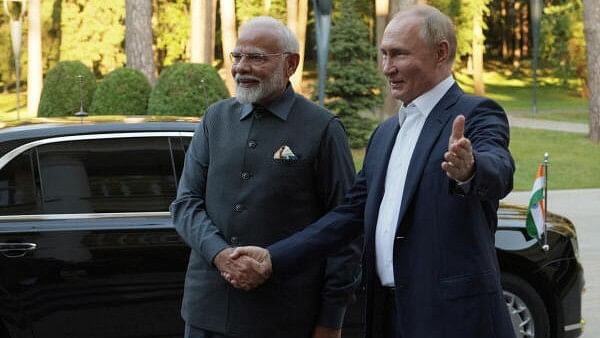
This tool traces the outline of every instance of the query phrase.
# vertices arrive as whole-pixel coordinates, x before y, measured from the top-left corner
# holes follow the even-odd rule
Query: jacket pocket
[[[440,284],[441,295],[442,299],[455,299],[493,293],[499,291],[499,284],[493,271],[488,271],[480,274],[455,276],[441,279]]]

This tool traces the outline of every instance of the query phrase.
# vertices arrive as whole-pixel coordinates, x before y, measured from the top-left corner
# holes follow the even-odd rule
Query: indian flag
[[[544,183],[545,185],[544,167],[540,164],[537,171],[530,198],[526,222],[526,228],[529,235],[533,238],[540,239],[544,229],[544,212],[545,208],[544,201]]]

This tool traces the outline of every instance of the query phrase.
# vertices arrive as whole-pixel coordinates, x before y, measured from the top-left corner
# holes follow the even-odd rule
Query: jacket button
[[[262,113],[258,112],[254,113],[255,120],[256,119],[261,119],[262,117]]]
[[[245,180],[248,180],[251,176],[249,172],[242,172],[241,174],[241,178]]]
[[[237,212],[241,212],[245,209],[244,208],[243,204],[236,204],[234,208],[235,211]]]
[[[257,142],[253,140],[249,140],[251,141],[248,141],[248,147],[253,149],[257,147]]]

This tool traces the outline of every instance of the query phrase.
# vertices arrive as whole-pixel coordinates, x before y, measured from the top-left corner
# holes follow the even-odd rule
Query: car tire
[[[550,338],[549,319],[545,304],[540,296],[530,284],[521,278],[510,274],[503,273],[501,276],[501,282],[504,292],[504,297],[515,332],[516,338]]]

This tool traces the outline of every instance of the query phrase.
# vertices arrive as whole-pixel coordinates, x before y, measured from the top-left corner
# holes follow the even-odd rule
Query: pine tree
[[[383,80],[377,68],[376,51],[369,39],[369,29],[357,10],[355,0],[341,0],[339,14],[335,17],[331,33],[331,40],[329,60],[327,73],[328,77],[325,93],[327,98],[325,106],[338,115],[344,124],[352,148],[357,148],[365,146],[376,122],[372,119],[361,116],[360,113],[367,113],[382,104]]]

